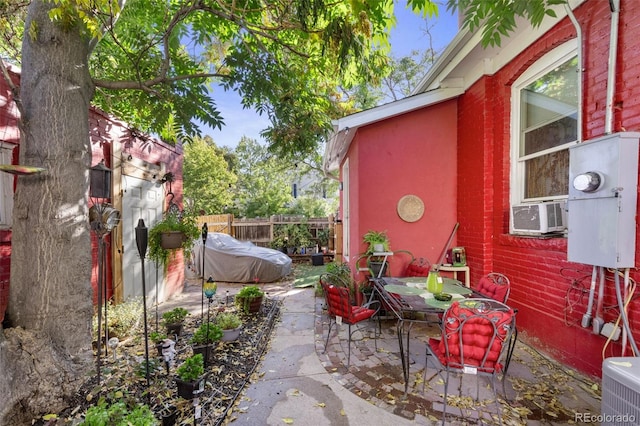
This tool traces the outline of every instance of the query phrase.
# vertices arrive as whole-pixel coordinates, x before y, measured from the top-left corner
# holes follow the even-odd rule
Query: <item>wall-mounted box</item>
[[[570,147],[569,194],[567,202],[568,244],[568,261],[614,268],[629,268],[635,266],[636,215],[639,132],[625,132],[605,136]]]

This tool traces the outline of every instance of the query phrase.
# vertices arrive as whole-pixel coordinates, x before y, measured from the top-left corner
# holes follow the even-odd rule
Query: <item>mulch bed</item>
[[[167,371],[166,365],[157,352],[155,345],[149,339],[149,356],[150,380],[148,389],[146,379],[144,333],[120,343],[115,353],[109,349],[107,356],[103,356],[100,383],[98,383],[97,374],[91,376],[69,402],[68,408],[57,414],[34,420],[34,425],[67,425],[81,422],[87,409],[103,398],[109,403],[124,401],[131,407],[140,402],[150,406],[157,419],[161,419],[161,413],[166,406],[176,406],[178,413],[175,424],[194,424],[194,417],[198,416],[198,424],[215,425],[222,424],[244,388],[248,384],[268,345],[273,327],[279,315],[281,301],[265,298],[259,314],[242,315],[243,329],[238,340],[231,342],[218,342],[205,369],[206,379],[204,391],[192,400],[185,400],[177,395],[175,380],[175,371],[182,361],[193,354],[189,341],[195,330],[201,323],[200,315],[189,316],[175,346],[177,352],[174,365]]]

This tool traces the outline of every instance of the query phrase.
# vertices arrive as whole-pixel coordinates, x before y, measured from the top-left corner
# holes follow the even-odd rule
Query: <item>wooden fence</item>
[[[219,232],[228,234],[241,241],[250,241],[259,246],[269,247],[271,242],[274,238],[274,229],[277,225],[296,224],[307,224],[310,232],[314,239],[318,237],[319,232],[323,230],[329,230],[329,249],[333,249],[333,219],[329,217],[317,218],[306,218],[299,216],[292,216],[276,215],[266,218],[237,219],[231,214],[225,214],[223,215],[214,215],[198,216],[197,221],[200,228],[205,222],[209,232]]]

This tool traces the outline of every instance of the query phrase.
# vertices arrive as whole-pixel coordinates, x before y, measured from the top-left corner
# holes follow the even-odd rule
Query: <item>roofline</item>
[[[406,98],[386,104],[350,115],[333,121],[333,131],[330,135],[325,150],[323,168],[327,173],[337,170],[348,149],[353,138],[358,128],[399,115],[455,98],[465,91],[461,88],[441,88],[410,96]]]

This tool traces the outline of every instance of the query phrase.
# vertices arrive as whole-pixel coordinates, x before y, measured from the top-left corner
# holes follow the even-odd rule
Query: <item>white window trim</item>
[[[578,54],[578,45],[576,39],[572,39],[544,55],[533,64],[514,81],[511,90],[511,113],[510,156],[511,160],[510,169],[510,206],[523,203],[524,198],[523,187],[522,183],[524,179],[524,167],[519,164],[528,157],[519,158],[520,130],[520,93],[521,89],[527,86],[543,75],[552,71],[565,62]],[[544,197],[526,201],[540,201],[566,199],[567,197],[552,196],[554,197]],[[581,128],[582,117],[581,116],[581,106],[578,104],[578,121],[577,126]],[[554,148],[547,150],[550,152],[558,150],[558,148]],[[577,84],[582,84],[580,76]]]

